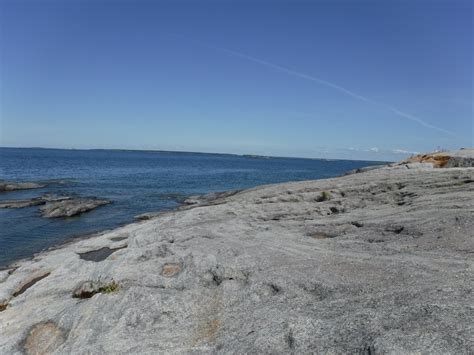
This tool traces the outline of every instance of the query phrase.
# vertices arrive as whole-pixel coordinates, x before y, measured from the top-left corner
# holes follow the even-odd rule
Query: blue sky
[[[2,55],[0,145],[30,147],[157,149],[312,157],[395,160],[408,153],[473,145],[472,5],[470,0],[300,1],[91,1],[1,0],[1,49]]]

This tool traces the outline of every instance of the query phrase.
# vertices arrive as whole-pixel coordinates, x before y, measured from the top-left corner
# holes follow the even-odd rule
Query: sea
[[[50,219],[41,217],[37,206],[17,209],[0,209],[0,267],[4,267],[17,260],[30,257],[41,251],[78,237],[120,226],[135,221],[134,216],[147,212],[176,209],[187,196],[238,189],[252,188],[259,185],[335,177],[355,168],[381,164],[381,162],[365,161],[288,158],[181,152],[111,150],[74,150],[31,148],[0,148],[0,180],[19,182],[27,181],[48,183],[45,188],[0,193],[0,200],[26,199],[47,194],[107,198],[112,203],[75,217]]]

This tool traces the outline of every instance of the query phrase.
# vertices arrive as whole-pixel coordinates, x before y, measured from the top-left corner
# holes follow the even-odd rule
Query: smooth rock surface
[[[474,168],[433,169],[399,169],[382,168],[339,178],[265,186],[219,197],[218,205],[205,198],[179,211],[163,214],[151,220],[133,224],[38,255],[33,260],[18,262],[11,271],[0,275],[0,345],[0,354],[18,354],[37,349],[56,354],[203,353],[220,353],[425,354],[472,354],[474,350],[473,264],[474,242]],[[79,255],[104,248],[116,251],[101,261],[83,260]],[[114,280],[121,286],[108,293],[110,287],[101,280]]]

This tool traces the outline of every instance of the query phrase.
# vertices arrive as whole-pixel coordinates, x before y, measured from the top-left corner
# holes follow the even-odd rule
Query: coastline
[[[134,221],[121,223],[114,227],[96,231],[91,233],[72,235],[65,240],[57,244],[53,245],[30,256],[18,259],[0,267],[0,272],[7,270],[15,269],[17,264],[24,262],[31,261],[41,255],[70,245],[79,241],[101,236],[105,234],[130,225],[140,224],[165,214],[178,212],[182,210],[202,206],[210,205],[227,197],[245,191],[251,191],[257,189],[278,185],[286,184],[291,182],[285,183],[277,183],[261,185],[243,190],[229,190],[198,195],[189,196],[179,203],[177,207],[168,210],[150,211],[136,215]],[[339,177],[366,172],[379,169],[402,168],[409,168],[413,169],[431,167],[429,165],[433,163],[433,155],[439,155],[452,158],[457,162],[460,157],[464,163],[467,159],[465,166],[470,167],[474,165],[474,157],[473,149],[463,149],[453,152],[443,152],[417,155],[400,162],[380,162],[385,164],[364,167],[348,171],[339,176]],[[99,151],[105,151],[110,150],[114,151],[164,153],[202,154],[205,155],[225,155],[258,157],[280,159],[284,159],[288,157],[268,156],[264,156],[244,154],[216,153],[177,151],[154,150],[112,149],[76,149],[29,147],[21,149],[72,150]],[[32,182],[19,182],[19,185],[25,184],[38,185],[38,187],[44,187],[51,183],[57,182],[61,183],[67,180],[62,179],[53,179],[51,180]],[[16,149],[19,147],[0,147],[7,149]],[[423,161],[429,161],[427,165],[423,166]],[[315,158],[317,160],[323,160],[325,159]],[[334,159],[343,161],[346,159]],[[308,158],[298,158],[301,159],[310,159]]]
[[[163,214],[177,212],[186,209],[198,206],[209,205],[226,197],[242,191],[253,190],[283,183],[276,183],[272,184],[266,184],[243,190],[229,190],[199,195],[189,196],[179,203],[177,207],[168,210],[150,211],[136,215],[134,221],[121,223],[112,228],[101,229],[95,232],[83,234],[70,235],[66,240],[35,253],[29,256],[14,260],[5,265],[0,266],[0,272],[6,270],[13,269],[19,263],[32,260],[36,257],[49,251],[59,249],[79,240],[93,238],[126,226],[144,222],[157,217]],[[411,166],[411,168],[419,168],[422,158],[427,159],[432,163],[431,154],[418,156],[421,158],[414,157],[400,162],[380,162],[385,164],[367,166],[345,172],[340,176],[362,173],[376,169],[387,168],[400,168]],[[210,155],[232,155],[245,157],[246,155],[240,155],[223,153],[190,152],[151,150],[104,149],[69,149],[72,150],[86,150],[99,151],[108,150],[138,152],[163,153],[186,153]],[[52,179],[54,180],[40,181],[32,183],[26,182],[27,184],[40,185],[44,187],[53,182],[58,182],[62,183],[65,179]],[[454,152],[440,153],[437,154],[446,154],[455,158],[459,156],[459,152],[463,152],[463,150]],[[473,165],[468,149],[468,154],[461,154],[461,157],[469,159],[468,167]],[[66,150],[56,148],[23,148],[26,149],[39,149]],[[264,158],[284,159],[287,157],[268,157],[264,156]],[[0,147],[7,149],[17,149],[14,147]],[[249,155],[252,157],[262,157],[258,156]],[[309,158],[299,158],[303,160]],[[316,159],[320,161],[325,159]]]
[[[33,254],[29,256],[17,259],[5,265],[0,266],[0,272],[7,270],[15,269],[17,264],[35,259],[45,253],[65,247],[80,240],[94,238],[121,228],[127,226],[145,222],[164,214],[178,212],[182,210],[201,206],[210,205],[219,201],[226,197],[231,196],[237,193],[276,185],[285,184],[283,183],[274,183],[270,184],[265,184],[243,190],[229,190],[189,196],[180,202],[178,206],[172,209],[145,212],[135,216],[135,221],[119,223],[116,227],[103,229],[91,233],[71,235],[65,240]],[[364,168],[349,171],[341,175],[342,176],[390,166],[388,164],[372,166]],[[40,184],[45,184],[55,180],[49,180],[47,181],[39,181]],[[211,154],[209,153],[195,153],[198,154]],[[44,149],[56,149],[54,148],[41,148]],[[56,181],[64,181],[62,178]]]
[[[266,184],[242,190],[229,190],[198,195],[189,196],[176,207],[172,209],[168,210],[151,211],[136,215],[134,221],[122,223],[115,227],[96,231],[91,233],[72,235],[65,240],[57,244],[53,245],[30,256],[18,259],[0,267],[0,272],[16,269],[17,265],[25,262],[32,261],[36,258],[53,251],[67,247],[79,241],[99,237],[105,234],[113,232],[124,227],[145,223],[150,220],[154,219],[163,215],[175,213],[180,211],[197,207],[209,206],[219,202],[224,203],[223,198],[235,195],[240,192],[249,191],[262,188],[280,185],[288,183],[274,183],[272,184]],[[374,169],[378,169],[382,167],[387,167],[390,165],[379,165],[372,167],[358,169],[344,173],[340,177],[352,174],[359,173]],[[55,149],[53,148],[41,148],[44,149]]]
[[[241,192],[257,190],[263,188],[292,183],[291,181],[286,183],[277,183],[261,185],[243,190],[229,190],[198,195],[189,196],[181,202],[175,208],[167,210],[151,211],[136,215],[134,221],[121,223],[114,227],[96,231],[91,233],[72,235],[65,240],[57,244],[53,245],[30,256],[18,259],[0,267],[0,272],[17,269],[17,265],[25,262],[32,261],[36,258],[53,251],[67,247],[79,241],[99,237],[125,227],[144,223],[150,220],[166,214],[170,214],[192,208],[203,206],[208,206],[219,202],[224,203],[225,198]],[[423,160],[429,161],[428,166],[433,162],[432,155],[438,155],[452,157],[456,162],[459,157],[467,160],[466,166],[471,167],[474,161],[472,149],[468,150],[462,149],[460,151],[425,154],[421,154],[400,162],[382,162],[385,164],[364,167],[347,171],[338,177],[343,177],[349,175],[357,174],[379,169],[405,168],[410,169],[426,168],[427,165],[423,166]],[[73,150],[95,150],[99,151],[106,150],[129,151],[140,151],[155,153],[189,153],[189,152],[152,150],[102,149],[70,149]],[[220,153],[190,152],[195,154],[202,154],[235,155],[237,154]],[[30,184],[36,184],[46,186],[44,181],[39,181]],[[49,149],[58,150],[58,148],[25,148],[28,149]],[[47,183],[59,181],[61,182],[65,179],[59,179],[55,180],[48,180]],[[8,149],[16,149],[13,147],[0,147]],[[278,159],[283,157],[264,157]],[[464,151],[468,153],[461,153]]]
[[[226,155],[172,154],[143,154],[139,152],[103,151],[98,152],[55,150],[17,149],[11,152],[4,150],[2,154],[4,171],[1,179],[17,184],[21,182],[36,182],[46,186],[40,189],[19,190],[1,193],[4,209],[0,209],[3,248],[0,252],[0,264],[4,266],[39,252],[70,238],[118,227],[124,223],[131,223],[137,215],[152,211],[176,208],[184,196],[233,189],[242,189],[265,184],[297,180],[309,180],[338,175],[348,170],[376,163],[372,162],[328,162],[320,160],[298,159],[270,159],[258,160]],[[17,208],[22,200],[35,206],[42,206],[43,195],[69,197],[107,199],[114,203],[73,219],[43,220],[41,207],[27,208]],[[65,182],[66,177],[72,181]],[[31,162],[26,165],[21,162]]]
[[[472,266],[471,212],[474,175],[473,168],[429,169],[418,167],[383,168],[336,178],[267,185],[212,199],[209,203],[198,203],[168,212],[146,221],[139,221],[41,253],[31,260],[20,262],[12,273],[0,272],[0,303],[4,305],[0,315],[0,329],[6,336],[0,343],[3,352],[25,351],[25,339],[34,344],[40,337],[50,339],[50,349],[59,352],[85,352],[99,349],[103,352],[190,351],[211,352],[236,350],[285,351],[350,352],[370,348],[372,352],[405,352],[411,349],[464,352],[469,350],[467,326],[473,319],[463,300],[473,285],[468,276]],[[453,334],[453,327],[457,330],[454,344],[446,334]],[[96,336],[91,339],[85,329],[94,329]],[[160,343],[153,342],[155,332],[160,333]],[[387,317],[392,317],[390,323],[379,323]],[[96,259],[82,259],[92,253]],[[424,337],[413,337],[422,330]],[[325,330],[317,326],[324,320]],[[15,328],[6,327],[14,321]]]
[[[202,206],[209,205],[217,201],[221,200],[223,196],[233,195],[244,190],[229,190],[226,191],[190,196],[180,203],[180,205],[172,209],[146,212],[135,216],[135,221],[120,223],[115,227],[84,234],[71,235],[65,240],[57,244],[53,245],[30,256],[18,259],[0,267],[0,272],[11,270],[17,268],[17,265],[25,262],[32,261],[37,257],[52,251],[64,248],[79,241],[99,237],[105,234],[113,232],[124,227],[145,223],[150,220],[158,217],[162,215],[178,212],[182,210]],[[267,186],[276,185],[278,184],[268,184],[255,187],[256,188]]]

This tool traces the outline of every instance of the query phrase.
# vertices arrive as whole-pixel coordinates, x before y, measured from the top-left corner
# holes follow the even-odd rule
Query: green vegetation
[[[96,294],[101,293],[105,294],[109,294],[117,292],[121,287],[119,283],[113,280],[107,283],[99,281],[89,281],[85,282],[76,289],[73,293],[73,298],[87,299],[92,297]]]
[[[120,284],[113,280],[110,283],[100,287],[97,292],[98,293],[102,293],[107,294],[117,292],[120,288]]]
[[[322,191],[324,192],[321,192],[320,197],[319,195],[316,199],[317,202],[329,201],[328,200],[332,199],[332,197],[330,193],[326,191]]]

